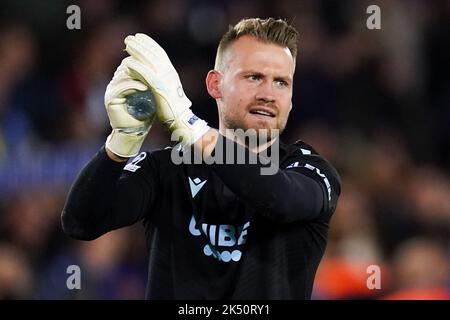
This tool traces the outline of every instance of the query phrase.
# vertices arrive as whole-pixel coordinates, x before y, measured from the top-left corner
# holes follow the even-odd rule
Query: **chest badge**
[[[198,177],[193,179],[193,181],[189,176],[189,183],[192,197],[193,199],[196,195],[201,189],[204,186],[207,181],[208,180],[201,181]]]

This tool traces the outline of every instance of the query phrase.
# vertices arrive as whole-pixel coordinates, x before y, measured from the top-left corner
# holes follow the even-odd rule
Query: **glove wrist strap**
[[[127,158],[136,156],[139,152],[142,145],[146,137],[149,130],[144,133],[139,135],[133,134],[129,134],[122,132],[118,129],[114,129],[108,137],[105,146],[112,152],[118,156]]]

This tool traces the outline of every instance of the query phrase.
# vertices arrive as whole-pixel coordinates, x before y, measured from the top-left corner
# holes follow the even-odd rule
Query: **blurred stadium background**
[[[103,104],[104,89],[123,56],[123,37],[134,32],[147,32],[165,48],[177,69],[196,113],[213,125],[217,125],[216,103],[207,94],[204,83],[205,74],[213,66],[217,42],[227,27],[245,17],[281,17],[293,22],[301,34],[294,90],[294,106],[283,139],[288,142],[301,139],[311,144],[337,167],[343,178],[343,192],[331,225],[330,240],[316,279],[314,299],[450,299],[449,265],[450,195],[450,1],[406,0],[402,1],[296,0],[261,1],[235,0],[209,1],[196,0],[64,1],[2,0],[0,6],[0,299],[143,299],[147,268],[143,228],[138,225],[108,234],[93,242],[73,241],[63,234],[60,225],[60,215],[67,192],[78,171],[103,143],[110,129]],[[82,273],[82,290],[66,289],[66,267],[73,264],[80,265]],[[73,3],[81,7],[81,30],[68,30],[66,8]],[[368,30],[366,9],[371,3],[381,7],[381,30]],[[156,125],[144,148],[153,149],[166,146],[170,138]],[[369,290],[366,285],[370,264],[381,267],[381,289]]]

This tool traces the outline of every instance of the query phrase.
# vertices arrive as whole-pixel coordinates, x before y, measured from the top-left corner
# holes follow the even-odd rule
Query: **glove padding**
[[[130,57],[125,58],[117,69],[112,79],[106,89],[104,100],[111,126],[113,130],[106,140],[105,146],[115,154],[121,157],[133,157],[137,155],[153,123],[155,116],[155,112],[142,120],[138,120],[128,113],[126,98],[130,95],[139,91],[144,91],[149,90],[145,84],[131,77],[130,72],[126,66],[127,62],[133,58]]]
[[[162,124],[166,127],[181,144],[181,148],[184,150],[194,143],[208,131],[209,127],[206,122],[200,119],[193,114],[190,108],[192,104],[184,93],[180,79],[177,73],[165,51],[152,39],[145,34],[137,33],[136,35],[125,37],[126,51],[133,57],[124,63],[130,71],[130,75],[134,78],[141,81],[150,87],[154,94],[157,102],[157,115]]]

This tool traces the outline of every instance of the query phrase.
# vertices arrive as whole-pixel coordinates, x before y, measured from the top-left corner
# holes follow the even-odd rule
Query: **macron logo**
[[[207,181],[207,180],[202,181],[198,178],[195,178],[193,181],[189,176],[189,181],[191,192],[192,197],[193,199]]]

